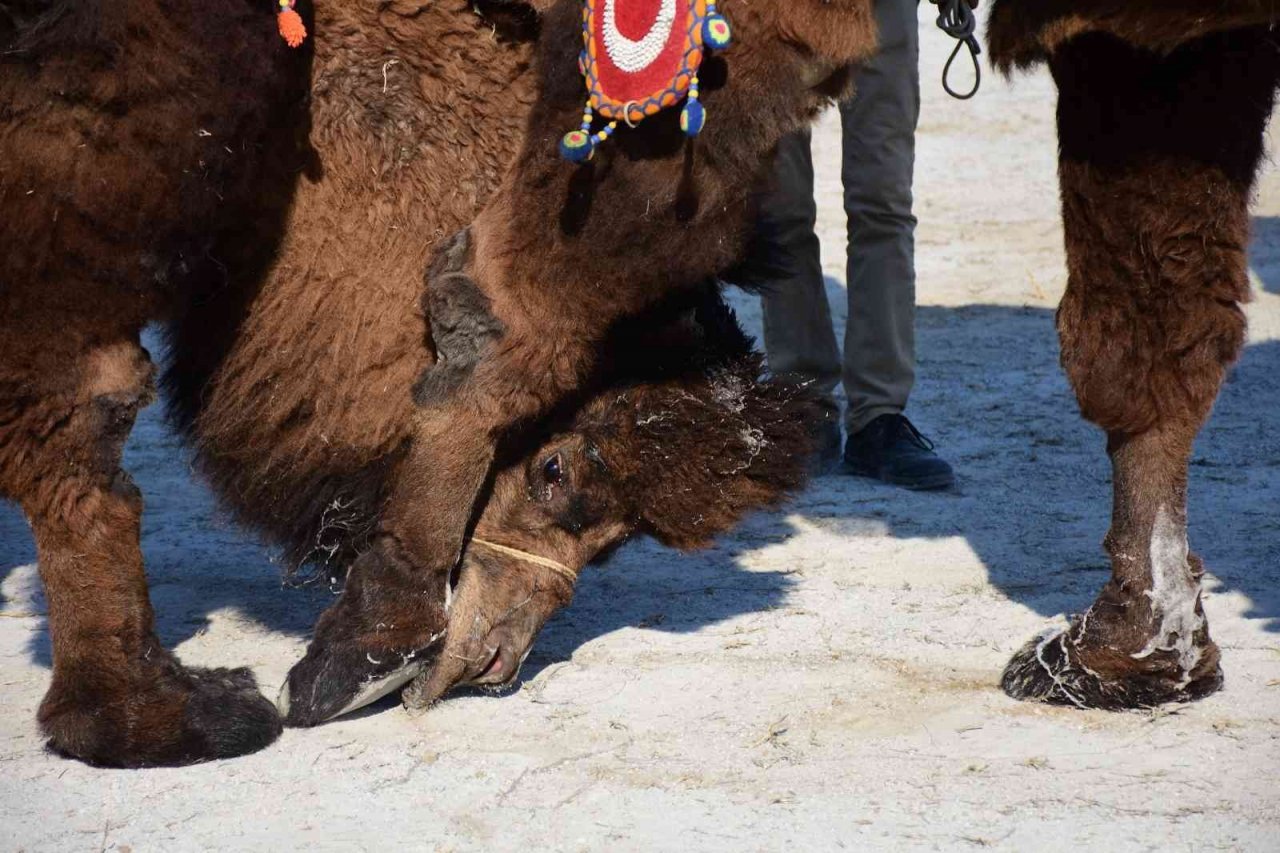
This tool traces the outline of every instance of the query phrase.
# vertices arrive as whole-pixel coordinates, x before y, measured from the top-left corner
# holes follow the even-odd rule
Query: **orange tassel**
[[[302,44],[307,34],[305,26],[299,14],[294,9],[285,9],[278,14],[278,31],[290,48],[297,48]]]

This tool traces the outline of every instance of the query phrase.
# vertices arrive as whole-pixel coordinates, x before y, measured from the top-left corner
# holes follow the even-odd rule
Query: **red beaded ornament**
[[[631,126],[685,99],[680,125],[686,134],[695,137],[705,124],[705,113],[699,99],[698,72],[707,50],[727,48],[732,38],[728,21],[716,11],[716,0],[583,0],[584,49],[578,62],[589,92],[581,127],[565,135],[560,143],[561,154],[573,163],[589,160],[597,146],[612,136],[620,120]],[[595,132],[591,127],[597,116],[607,122]]]

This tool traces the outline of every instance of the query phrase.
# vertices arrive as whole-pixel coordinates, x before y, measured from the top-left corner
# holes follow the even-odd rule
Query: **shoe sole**
[[[846,460],[844,464],[845,470],[851,475],[891,485],[913,491],[939,491],[951,488],[955,483],[954,475],[948,474],[925,479],[911,481],[897,480],[881,476],[856,467]]]

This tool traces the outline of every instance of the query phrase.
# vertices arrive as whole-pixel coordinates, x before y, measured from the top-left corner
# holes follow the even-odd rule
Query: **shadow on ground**
[[[800,515],[818,516],[856,532],[876,520],[896,539],[962,537],[984,565],[991,584],[1010,598],[1046,616],[1085,608],[1110,574],[1100,543],[1111,518],[1110,470],[1101,433],[1079,418],[1076,403],[1058,366],[1052,310],[995,306],[965,306],[957,309],[923,307],[919,313],[920,380],[910,412],[957,469],[960,483],[952,494],[914,494],[851,478],[824,478],[797,506]],[[1280,342],[1249,345],[1228,378],[1211,421],[1201,433],[1192,460],[1190,506],[1192,544],[1224,591],[1239,591],[1252,601],[1248,617],[1264,620],[1266,629],[1280,632],[1280,582],[1271,556],[1280,545],[1280,405]],[[909,580],[912,566],[902,566],[904,580]]]
[[[1010,598],[1046,616],[1085,608],[1109,572],[1099,544],[1109,521],[1109,472],[1099,434],[1080,420],[1059,366],[1051,310],[982,305],[954,308],[924,307],[919,310],[919,381],[911,412],[957,468],[961,484],[952,494],[914,494],[843,476],[820,477],[786,514],[759,515],[711,551],[683,556],[646,542],[631,545],[605,569],[586,572],[573,606],[550,625],[527,667],[526,678],[594,638],[627,627],[688,633],[744,613],[763,611],[785,603],[793,581],[785,574],[740,569],[741,555],[794,536],[796,516],[854,534],[873,522],[898,539],[964,538],[985,567],[991,584]],[[143,543],[162,640],[173,646],[206,628],[211,613],[229,609],[269,630],[304,637],[330,598],[324,590],[283,590],[269,554],[220,516],[206,490],[194,484],[181,451],[153,406],[143,417],[129,445],[127,461],[148,499]],[[1239,591],[1252,601],[1247,617],[1264,621],[1268,630],[1280,632],[1280,586],[1267,558],[1280,544],[1280,429],[1280,342],[1248,346],[1198,443],[1192,469],[1192,542],[1224,589]],[[28,529],[12,507],[0,508],[0,581],[34,558]],[[35,662],[49,665],[48,633],[37,631],[30,650]],[[857,537],[849,535],[848,565],[857,567]],[[902,566],[904,580],[910,580],[912,565]]]

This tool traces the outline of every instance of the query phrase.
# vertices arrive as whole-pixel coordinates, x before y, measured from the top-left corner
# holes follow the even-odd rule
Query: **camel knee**
[[[154,369],[145,350],[134,341],[119,341],[92,349],[78,358],[71,370],[50,368],[16,377],[4,386],[18,390],[0,402],[0,410],[7,414],[0,424],[0,492],[20,503],[30,519],[48,519],[81,517],[105,498],[124,498],[129,513],[140,511],[138,492],[120,466],[124,446],[139,411],[155,398]]]
[[[1193,294],[1152,304],[1121,291],[1114,300],[1085,296],[1069,289],[1058,314],[1062,364],[1079,403],[1082,416],[1110,433],[1139,435],[1163,424],[1186,424],[1194,433],[1207,419],[1229,366],[1234,362],[1244,344],[1246,325],[1243,313],[1237,303]]]
[[[119,341],[96,348],[88,353],[83,360],[72,404],[74,409],[67,425],[66,439],[69,450],[88,474],[99,483],[115,489],[134,490],[119,468],[124,446],[139,412],[155,399],[154,367],[145,349],[134,341]]]

